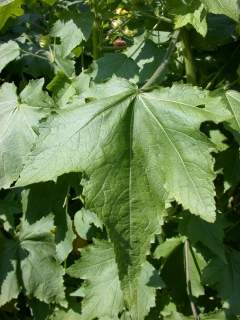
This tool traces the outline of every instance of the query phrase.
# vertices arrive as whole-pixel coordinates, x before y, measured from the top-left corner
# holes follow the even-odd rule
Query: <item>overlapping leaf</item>
[[[203,36],[206,36],[207,32],[207,24],[206,15],[207,13],[205,8],[203,4],[201,4],[200,0],[190,1],[192,0],[182,1],[171,0],[167,2],[167,9],[170,15],[174,16],[175,28],[180,28],[189,24],[193,26],[196,30],[199,33]]]
[[[16,240],[10,240],[2,237],[0,243],[1,256],[0,267],[1,272],[0,283],[0,306],[17,297],[21,290],[24,289],[28,297],[35,297],[41,301],[48,303],[52,303],[56,302],[66,307],[63,281],[62,277],[64,273],[63,269],[56,259],[56,254],[54,240],[52,232],[53,230],[53,218],[49,216],[36,222],[35,224],[29,225],[27,221],[22,221],[18,235]]]
[[[0,73],[4,67],[10,62],[17,58],[19,56],[20,52],[18,44],[15,42],[10,40],[6,43],[0,45]]]
[[[123,296],[118,275],[118,270],[113,247],[111,243],[104,241],[95,241],[94,245],[87,248],[83,251],[81,259],[76,262],[68,270],[68,274],[74,277],[87,280],[83,292],[84,296],[82,308],[82,319],[87,320],[95,319],[95,317],[100,318],[108,317],[111,319],[118,316],[118,314],[124,309],[124,303]],[[131,300],[127,301],[130,309],[131,319],[138,320],[143,320],[148,313],[151,307],[155,306],[155,293],[156,289],[163,286],[163,284],[153,267],[147,262],[145,262],[142,269],[141,274],[135,288],[128,289],[130,290],[134,290],[134,295],[132,295]]]
[[[51,105],[51,99],[42,90],[43,80],[37,80],[29,83],[21,93],[19,98],[16,93],[16,88],[14,84],[6,83],[3,84],[0,90],[0,170],[0,188],[8,188],[14,180],[16,180],[22,168],[24,157],[30,152],[31,148],[37,137],[36,130],[40,119],[47,115],[49,112],[49,108]]]
[[[216,289],[219,295],[223,300],[226,304],[225,303],[226,308],[230,309],[230,312],[234,314],[239,314],[240,310],[239,302],[240,296],[239,284],[240,282],[240,272],[239,268],[240,258],[240,252],[232,249],[227,252],[227,262],[224,262],[218,258],[214,258],[206,268],[204,272],[204,280],[206,284]]]

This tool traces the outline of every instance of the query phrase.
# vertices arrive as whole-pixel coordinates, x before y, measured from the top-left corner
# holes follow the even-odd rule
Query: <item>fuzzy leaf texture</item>
[[[174,199],[195,214],[210,222],[215,221],[214,184],[213,160],[210,152],[215,148],[199,129],[202,122],[209,120],[219,122],[229,117],[229,113],[225,108],[221,96],[212,96],[207,92],[188,85],[175,85],[171,88],[160,88],[148,93],[141,92],[127,81],[116,79],[102,85],[97,86],[87,93],[93,102],[87,104],[75,103],[66,110],[62,110],[45,124],[36,147],[29,157],[17,186],[21,186],[41,181],[54,180],[61,174],[72,171],[85,171],[84,191],[87,208],[97,213],[107,228],[115,249],[118,266],[123,287],[128,287],[128,283],[133,280],[140,271],[151,241],[156,233],[160,233],[160,227],[166,214],[165,205],[166,200]],[[197,107],[204,104],[205,108]]]

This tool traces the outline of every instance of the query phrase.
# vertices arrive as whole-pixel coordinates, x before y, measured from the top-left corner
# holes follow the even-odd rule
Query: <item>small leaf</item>
[[[64,58],[70,54],[72,50],[80,44],[83,40],[87,40],[89,36],[91,29],[92,22],[92,18],[91,14],[84,13],[86,14],[79,14],[77,19],[70,19],[66,21],[60,20],[56,21],[50,33],[51,37],[59,37],[61,40],[61,56]]]
[[[16,59],[20,54],[20,52],[19,47],[17,43],[11,40],[1,45],[0,46],[0,73],[6,65],[10,62]]]
[[[34,297],[45,303],[58,303],[66,306],[63,282],[63,276],[64,272],[62,267],[56,259],[56,254],[54,240],[51,230],[53,229],[53,218],[50,216],[43,218],[30,226],[27,221],[22,220],[19,233],[16,240],[11,240],[5,239],[0,241],[1,247],[1,255],[0,268],[2,277],[0,281],[1,288],[0,301],[1,306],[12,299],[17,297],[23,287],[28,297]],[[18,280],[20,275],[21,281]]]
[[[184,15],[177,15],[175,18],[175,28],[181,28],[187,25],[187,24],[191,24],[196,30],[196,31],[204,37],[206,36],[208,27],[207,24],[206,13],[205,9],[203,5],[200,5],[198,9],[196,9],[192,14],[191,12]]]
[[[74,217],[74,225],[77,232],[79,236],[83,239],[88,239],[88,233],[92,225],[94,225],[97,227],[102,229],[103,228],[103,224],[102,223],[95,213],[92,212],[83,208],[80,211],[76,212],[75,216]]]
[[[236,91],[230,90],[226,93],[226,96],[227,106],[232,115],[232,118],[228,123],[233,130],[234,130],[233,133],[238,143],[240,144],[240,93]]]
[[[0,30],[2,29],[10,17],[11,18],[15,18],[15,17],[23,15],[24,12],[22,8],[23,2],[23,0],[13,0],[11,1],[4,1],[0,3],[0,18],[1,16],[0,23]]]
[[[174,237],[172,238],[166,239],[165,241],[158,245],[154,252],[154,258],[158,259],[162,258],[166,259],[178,246],[183,244],[186,238],[184,237]]]

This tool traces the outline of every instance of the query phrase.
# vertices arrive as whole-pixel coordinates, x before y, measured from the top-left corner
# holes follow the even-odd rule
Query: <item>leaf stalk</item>
[[[191,285],[191,281],[189,265],[189,258],[190,244],[188,239],[186,239],[184,243],[184,258],[185,266],[186,284],[186,288],[190,303],[190,305],[194,319],[195,320],[200,320],[193,298],[192,294]]]
[[[185,65],[185,69],[187,81],[189,83],[196,85],[197,81],[196,76],[196,72],[193,60],[191,48],[189,38],[188,31],[183,28],[181,31],[181,36],[183,51],[184,61]]]
[[[160,76],[161,75],[165,72],[166,68],[168,65],[171,57],[174,52],[179,35],[180,31],[179,30],[175,30],[173,34],[168,48],[166,53],[161,63],[154,73],[142,87],[141,90],[144,91],[150,88],[156,81]]]

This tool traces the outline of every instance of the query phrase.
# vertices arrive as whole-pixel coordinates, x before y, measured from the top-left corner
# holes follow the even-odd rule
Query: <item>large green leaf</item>
[[[15,240],[10,240],[3,237],[0,242],[1,246],[1,255],[0,268],[1,272],[0,285],[0,305],[4,304],[12,299],[17,297],[21,290],[24,289],[28,297],[35,297],[41,301],[48,303],[52,303],[56,302],[65,306],[65,299],[63,281],[63,269],[56,259],[56,254],[53,233],[54,229],[52,216],[48,216],[43,218],[35,223],[31,225],[24,219],[20,225],[20,229]]]
[[[39,142],[29,158],[18,182],[18,186],[54,179],[65,172],[76,171],[85,171],[84,191],[87,208],[97,213],[106,226],[114,245],[120,272],[120,279],[128,281],[135,277],[140,270],[140,266],[156,233],[160,233],[160,229],[165,213],[165,200],[169,198],[174,199],[195,214],[210,222],[215,221],[214,185],[213,159],[210,154],[214,147],[199,129],[202,122],[208,120],[221,121],[230,115],[222,105],[222,97],[211,96],[208,92],[186,85],[175,85],[171,88],[161,88],[147,93],[141,92],[126,81],[114,80],[92,90],[89,95],[93,101],[85,105],[75,104],[57,115],[45,124]]]
[[[35,131],[38,125],[39,120],[45,116],[49,111],[49,107],[51,104],[51,100],[47,94],[42,91],[43,80],[37,80],[29,83],[21,93],[19,98],[16,93],[16,88],[14,84],[6,83],[3,84],[0,90],[0,160],[0,188],[8,188],[14,180],[16,180],[22,168],[24,158],[30,151],[32,146],[36,139],[37,135]]]
[[[239,0],[201,0],[201,1],[206,7],[209,11],[215,14],[223,14],[230,17],[231,18],[236,21],[239,22],[240,10],[240,5]]]
[[[19,47],[17,43],[11,40],[6,43],[0,45],[0,73],[4,67],[10,62],[17,58],[20,54],[20,52]]]

